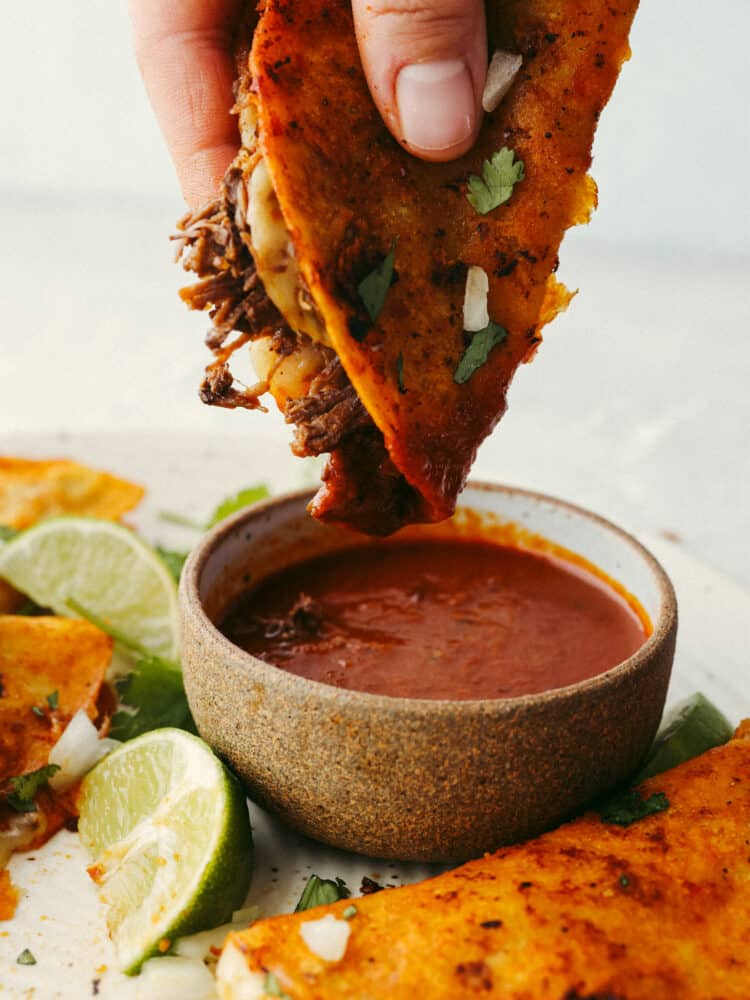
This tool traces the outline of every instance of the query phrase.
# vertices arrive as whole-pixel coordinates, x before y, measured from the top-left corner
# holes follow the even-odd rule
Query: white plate
[[[195,535],[159,520],[158,511],[171,510],[201,521],[225,495],[263,480],[275,491],[314,483],[318,466],[294,459],[276,439],[204,436],[171,432],[147,434],[34,435],[0,442],[0,453],[42,457],[72,457],[138,481],[148,487],[148,497],[132,521],[150,541],[186,547],[196,540]],[[47,1000],[97,995],[105,1000],[137,998],[139,983],[117,973],[97,894],[84,869],[88,861],[75,834],[61,832],[41,850],[16,856],[11,863],[11,877],[22,893],[15,919],[0,925],[0,996]],[[667,540],[640,536],[668,570],[677,590],[681,620],[670,702],[700,689],[736,722],[750,713],[747,657],[750,646],[750,594]],[[299,837],[253,805],[252,816],[256,845],[256,870],[247,904],[259,904],[264,915],[288,911],[294,906],[309,874],[343,877],[356,895],[363,874],[390,885],[419,880],[435,870],[423,865],[386,863],[339,852]],[[15,959],[27,947],[37,959],[36,966],[19,966]]]

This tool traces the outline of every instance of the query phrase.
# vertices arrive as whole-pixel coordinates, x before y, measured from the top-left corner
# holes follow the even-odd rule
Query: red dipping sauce
[[[220,626],[229,640],[257,657],[297,675],[339,687],[391,696],[436,699],[495,699],[535,693],[572,684],[608,670],[635,652],[648,636],[648,624],[612,586],[584,568],[555,556],[478,540],[436,539],[425,541],[399,541],[336,552],[302,562],[265,579],[234,602]]]

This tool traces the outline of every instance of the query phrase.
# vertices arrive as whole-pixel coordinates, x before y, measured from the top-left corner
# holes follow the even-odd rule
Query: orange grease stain
[[[15,913],[19,897],[18,891],[12,884],[9,873],[6,868],[0,871],[0,921],[4,921],[12,919]]]

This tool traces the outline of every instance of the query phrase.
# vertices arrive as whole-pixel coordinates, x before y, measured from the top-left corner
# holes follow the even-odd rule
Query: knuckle
[[[471,5],[464,0],[434,0],[430,3],[423,0],[375,0],[368,5],[373,20],[381,22],[381,27],[404,34],[419,35],[449,34],[465,27],[470,14]]]

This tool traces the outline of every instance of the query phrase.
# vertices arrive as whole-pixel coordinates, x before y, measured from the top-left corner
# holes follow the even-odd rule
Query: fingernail
[[[460,58],[408,65],[399,72],[396,83],[396,98],[403,137],[407,144],[425,150],[442,150],[461,144],[473,134],[477,115],[475,97],[470,74],[465,63]]]

